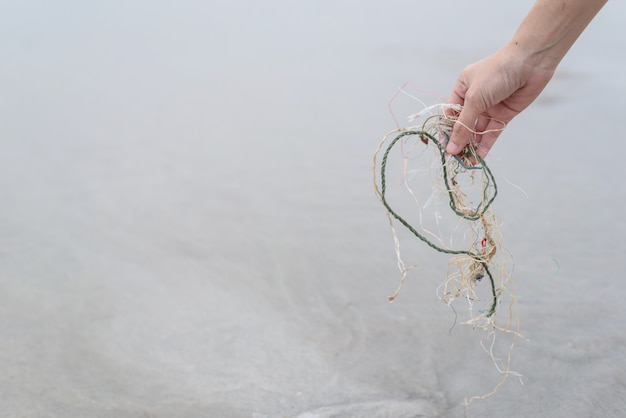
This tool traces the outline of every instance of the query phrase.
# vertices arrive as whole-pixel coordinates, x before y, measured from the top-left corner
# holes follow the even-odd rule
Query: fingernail
[[[462,147],[455,143],[450,141],[447,146],[446,148],[446,152],[450,154],[455,155],[459,153],[461,151]]]

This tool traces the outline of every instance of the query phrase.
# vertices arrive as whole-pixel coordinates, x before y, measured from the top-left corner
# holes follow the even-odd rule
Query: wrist
[[[508,46],[525,64],[545,70],[554,71],[563,58],[586,27],[607,0],[564,0],[560,2],[549,0],[537,0],[511,40]]]
[[[509,54],[514,57],[525,67],[539,69],[554,72],[560,62],[568,50],[562,51],[556,44],[544,42],[538,39],[517,38],[513,38],[505,47]]]

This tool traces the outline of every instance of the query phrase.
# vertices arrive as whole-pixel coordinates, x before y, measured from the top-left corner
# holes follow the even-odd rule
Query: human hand
[[[524,55],[515,44],[510,44],[488,57],[466,67],[461,73],[448,99],[448,103],[459,104],[463,106],[459,114],[446,149],[449,154],[458,155],[470,142],[483,159],[492,147],[506,124],[534,101],[554,75],[554,68],[547,68],[533,62],[531,58]]]

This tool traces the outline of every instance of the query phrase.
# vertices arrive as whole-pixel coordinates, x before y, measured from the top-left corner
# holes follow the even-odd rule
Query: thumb
[[[464,106],[461,111],[457,120],[454,125],[452,133],[446,147],[446,152],[453,155],[459,154],[471,140],[473,134],[472,129],[474,129],[475,124],[481,112],[468,106]]]

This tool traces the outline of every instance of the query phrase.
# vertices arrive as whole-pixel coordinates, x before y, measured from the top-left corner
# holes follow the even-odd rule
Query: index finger
[[[454,125],[453,130],[446,148],[446,152],[453,155],[459,154],[471,140],[473,133],[473,128],[481,112],[480,110],[476,109],[469,105],[463,106]]]

